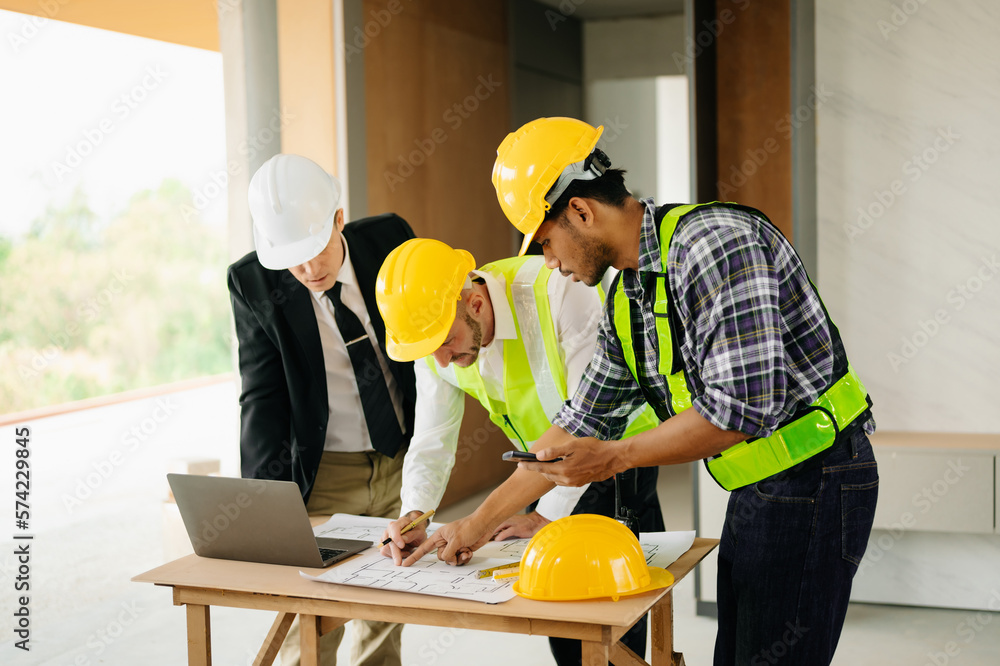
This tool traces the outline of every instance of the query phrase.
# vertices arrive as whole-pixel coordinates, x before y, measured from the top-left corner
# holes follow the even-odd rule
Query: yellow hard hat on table
[[[525,253],[547,212],[573,180],[590,180],[603,174],[605,165],[590,158],[603,131],[603,126],[595,127],[574,118],[554,117],[534,120],[508,135],[498,148],[492,179],[501,208],[508,219],[525,237],[518,256]]]
[[[538,531],[529,543],[521,560],[519,578],[512,588],[518,595],[535,600],[562,601],[607,598],[617,601],[620,597],[638,594],[672,585],[674,581],[673,575],[665,569],[648,566],[638,540],[630,530],[612,518],[593,514],[577,514],[553,521]]]
[[[475,259],[468,251],[452,248],[443,242],[431,239],[415,238],[405,242],[393,250],[386,258],[377,275],[375,291],[377,305],[382,315],[386,329],[386,352],[395,361],[411,361],[431,354],[442,345],[455,319],[456,307],[469,272],[475,268]]]

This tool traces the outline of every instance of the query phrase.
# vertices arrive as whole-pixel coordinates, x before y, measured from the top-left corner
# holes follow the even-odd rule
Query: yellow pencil
[[[429,510],[401,529],[401,535],[413,529],[423,521],[423,520],[428,519],[435,513],[435,510]],[[382,542],[382,546],[388,545],[391,542],[392,538],[387,538]]]

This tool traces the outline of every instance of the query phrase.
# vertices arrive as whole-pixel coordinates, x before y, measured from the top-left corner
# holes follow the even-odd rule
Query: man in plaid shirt
[[[739,470],[730,499],[719,551],[717,665],[776,663],[815,665],[830,663],[842,628],[854,574],[867,545],[877,497],[878,471],[868,438],[875,426],[866,399],[844,419],[817,405],[836,406],[820,401],[853,374],[838,333],[791,245],[759,210],[723,204],[674,209],[675,225],[666,239],[660,222],[672,209],[634,199],[625,187],[623,175],[595,145],[601,130],[572,119],[551,118],[533,121],[507,137],[499,150],[493,179],[504,214],[525,234],[522,254],[533,240],[541,245],[548,266],[575,280],[596,285],[609,267],[620,269],[619,283],[610,292],[594,358],[575,393],[553,420],[553,427],[532,448],[540,460],[564,459],[554,463],[525,463],[469,517],[443,527],[422,551],[439,547],[438,558],[462,564],[500,521],[554,484],[576,486],[634,467],[712,460],[734,447],[763,446],[775,431],[820,408],[836,422],[829,441],[820,450],[757,479]],[[664,423],[637,436],[622,439],[626,416],[644,401],[652,405]],[[668,317],[670,333],[665,339],[658,317]],[[662,355],[673,358],[672,368],[664,373]],[[655,288],[665,275],[665,291]]]

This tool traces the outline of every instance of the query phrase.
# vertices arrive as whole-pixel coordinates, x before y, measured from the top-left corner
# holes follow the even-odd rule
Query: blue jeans
[[[814,666],[829,665],[837,645],[846,613],[853,579],[865,551],[873,520],[878,491],[877,464],[868,438],[859,426],[850,434],[840,436],[834,446],[793,468],[731,493],[719,550],[718,567],[718,601],[719,621],[714,666],[763,666],[772,664]]]

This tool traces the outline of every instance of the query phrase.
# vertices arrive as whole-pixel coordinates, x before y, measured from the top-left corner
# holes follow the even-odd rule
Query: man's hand
[[[519,466],[529,471],[541,473],[548,480],[558,485],[579,487],[588,483],[602,481],[629,467],[620,460],[621,441],[606,442],[593,438],[579,438],[564,443],[551,446],[536,452],[538,460],[549,460],[560,457],[563,461],[551,463],[542,463],[520,462]]]
[[[425,520],[409,531],[404,534],[400,534],[403,528],[421,516],[423,512],[417,511],[411,511],[388,525],[382,536],[381,541],[392,539],[390,543],[381,548],[381,554],[392,558],[395,565],[400,565],[405,557],[412,553],[415,548],[427,540],[426,529],[429,521]]]
[[[537,511],[526,514],[518,514],[510,517],[498,526],[493,537],[493,541],[501,541],[513,538],[530,538],[540,529],[551,521],[540,515]]]
[[[419,546],[402,562],[402,566],[410,566],[416,562],[428,553],[437,549],[437,558],[451,565],[464,565],[471,560],[473,552],[481,547],[490,540],[494,532],[481,526],[471,516],[446,524],[437,530]]]

